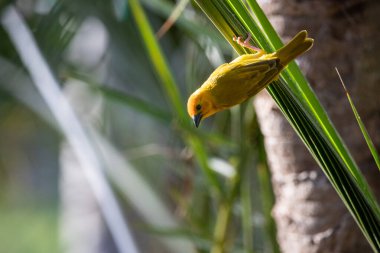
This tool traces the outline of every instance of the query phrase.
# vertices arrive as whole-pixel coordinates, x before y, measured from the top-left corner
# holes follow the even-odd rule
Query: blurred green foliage
[[[21,206],[16,206],[12,207],[1,205],[0,210],[0,239],[1,237],[0,251],[14,253],[19,252],[42,253],[60,252],[59,250],[58,237],[58,223],[57,210],[49,206],[42,206],[33,206],[29,205],[25,207]]]
[[[234,57],[232,50],[196,6],[188,6],[171,29],[157,43],[162,50],[164,58],[178,94],[174,94],[175,108],[168,92],[164,87],[147,51],[132,13],[127,1],[116,1],[62,0],[53,2],[41,0],[19,8],[22,12],[38,44],[52,71],[66,91],[79,88],[84,94],[77,99],[89,107],[101,107],[93,124],[131,165],[132,169],[143,178],[148,188],[152,188],[164,205],[168,207],[176,227],[152,227],[150,223],[141,219],[132,223],[132,227],[140,232],[156,235],[160,238],[183,238],[195,245],[199,252],[209,252],[219,226],[224,226],[224,236],[228,235],[227,247],[233,252],[277,252],[274,226],[270,213],[274,201],[261,137],[253,109],[249,102],[244,105],[222,113],[204,122],[201,129],[191,127],[191,119],[186,116],[177,117],[181,109],[184,113],[187,96],[202,83],[216,66]],[[58,196],[60,135],[55,122],[35,88],[12,45],[1,27],[0,60],[0,96],[5,98],[0,101],[1,122],[9,121],[11,126],[1,129],[2,136],[10,142],[0,142],[0,149],[8,149],[10,154],[24,154],[23,164],[19,165],[20,157],[2,153],[0,172],[3,189],[1,197],[6,200],[0,209],[5,215],[0,221],[0,234],[8,231],[9,244],[2,245],[1,252],[46,252],[57,252],[57,213],[55,207]],[[162,0],[141,1],[153,32],[157,31],[173,10],[175,2]],[[10,181],[21,195],[28,193],[27,199],[49,204],[34,205],[22,198],[16,199],[8,185]],[[35,121],[36,126],[30,128],[28,134],[17,137],[23,141],[18,146],[12,138],[23,132],[13,124],[24,127]],[[43,191],[25,187],[24,180],[34,178]],[[16,244],[29,238],[29,228],[40,222],[30,243]],[[235,173],[228,176],[216,171],[225,165],[232,167]],[[121,197],[128,207],[135,205],[127,198]],[[128,174],[120,180],[126,184],[130,184]],[[145,196],[136,190],[132,193],[144,200]],[[123,191],[118,182],[113,182],[117,191]],[[145,210],[153,216],[156,210]],[[20,203],[29,208],[18,208]],[[17,112],[23,107],[24,114]],[[215,188],[215,184],[220,188],[220,193]],[[14,145],[14,150],[8,148]]]

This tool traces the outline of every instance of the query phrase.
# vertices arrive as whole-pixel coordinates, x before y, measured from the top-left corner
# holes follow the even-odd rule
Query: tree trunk
[[[380,27],[377,17],[380,13],[380,1],[298,1],[265,0],[261,5],[284,40],[289,39],[302,29],[308,30],[311,37],[315,39],[315,46],[298,60],[303,71],[353,155],[359,166],[367,177],[376,195],[380,196],[379,174],[358,127],[334,68],[338,68],[354,100],[377,148],[380,143],[380,102],[378,98],[380,91],[380,44],[378,32]],[[272,99],[265,91],[255,97],[255,105],[262,131],[264,135],[276,198],[273,214],[277,224],[279,242],[282,252],[296,253],[327,252],[372,252],[363,235],[323,173],[279,110]]]

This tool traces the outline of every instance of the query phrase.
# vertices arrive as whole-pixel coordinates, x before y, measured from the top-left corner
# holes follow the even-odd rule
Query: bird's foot
[[[233,39],[235,41],[241,46],[244,47],[251,49],[257,52],[258,53],[262,53],[263,51],[263,50],[254,46],[249,43],[250,38],[251,40],[251,35],[249,32],[247,38],[243,41],[242,37],[238,36],[239,37],[234,36]]]

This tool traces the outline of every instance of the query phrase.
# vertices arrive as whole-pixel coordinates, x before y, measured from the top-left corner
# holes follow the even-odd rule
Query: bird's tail
[[[274,56],[279,58],[280,60],[280,64],[285,67],[288,63],[311,48],[313,44],[313,39],[307,37],[307,34],[308,35],[306,30],[302,30],[289,42],[284,46],[274,53]]]

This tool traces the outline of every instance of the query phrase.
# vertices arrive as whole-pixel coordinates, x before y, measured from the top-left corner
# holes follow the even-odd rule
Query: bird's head
[[[187,105],[188,112],[190,116],[193,120],[196,127],[198,127],[202,119],[206,118],[212,115],[218,111],[214,104],[214,100],[213,100],[212,96],[208,90],[204,90],[198,89],[189,97]]]

